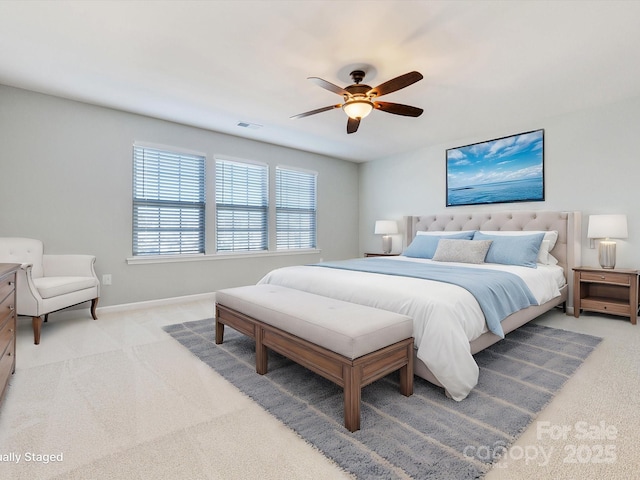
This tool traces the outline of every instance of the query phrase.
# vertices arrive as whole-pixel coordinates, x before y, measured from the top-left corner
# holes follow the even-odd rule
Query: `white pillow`
[[[539,252],[538,259],[538,263],[546,265],[557,265],[558,261],[550,252],[549,244],[550,244],[548,240],[543,240]]]
[[[509,231],[506,230],[502,231],[481,231],[481,233],[489,235],[520,236],[518,235],[530,235],[538,233],[545,233],[539,251],[537,261],[539,263],[547,265],[556,265],[559,261],[549,253],[554,247],[558,238],[558,231],[534,231],[530,230],[526,231]]]
[[[558,260],[554,256],[550,254],[550,247],[549,249],[550,241],[543,239],[539,251],[537,261],[538,263],[546,265],[558,265]]]

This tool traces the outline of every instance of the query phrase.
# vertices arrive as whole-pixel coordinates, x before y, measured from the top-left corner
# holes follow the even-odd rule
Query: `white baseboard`
[[[213,303],[215,303],[215,292],[198,294],[191,295],[159,299],[132,303],[101,307],[97,307],[97,312],[121,312],[153,307],[163,306],[194,301],[209,300]]]
[[[134,310],[144,308],[157,307],[176,304],[179,303],[184,303],[192,301],[211,300],[212,303],[215,303],[215,292],[211,292],[209,293],[197,294],[177,297],[173,297],[153,300],[124,304],[102,307],[97,307],[97,312],[121,312]],[[573,315],[574,310],[573,306],[567,306],[566,311],[567,315]]]

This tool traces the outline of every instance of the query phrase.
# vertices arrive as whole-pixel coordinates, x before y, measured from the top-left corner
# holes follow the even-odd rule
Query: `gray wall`
[[[617,267],[640,268],[640,212],[638,208],[640,177],[640,157],[638,150],[640,119],[640,97],[611,105],[572,113],[552,118],[530,118],[523,112],[522,121],[508,130],[494,131],[480,128],[477,136],[460,139],[360,165],[360,251],[381,251],[381,239],[373,234],[374,221],[378,219],[402,219],[402,215],[415,215],[448,212],[481,211],[496,211],[513,209],[578,210],[582,212],[582,264],[598,266],[597,249],[589,249],[589,242],[586,237],[589,214],[624,213],[628,215],[629,239],[617,241]],[[484,206],[446,207],[446,178],[445,149],[540,128],[545,129],[545,201]],[[394,236],[394,251],[402,249],[402,235]]]
[[[112,273],[113,285],[102,288],[101,306],[113,305],[208,292],[230,286],[254,283],[267,271],[281,266],[350,257],[381,249],[381,238],[372,234],[375,219],[401,219],[403,215],[461,211],[496,211],[514,208],[523,209],[579,210],[583,212],[583,264],[597,266],[597,250],[589,248],[586,232],[589,213],[627,213],[629,221],[629,239],[618,241],[618,266],[638,268],[640,260],[640,212],[637,208],[640,161],[637,152],[640,98],[551,118],[526,118],[508,131],[480,129],[477,135],[358,165],[345,161],[40,94],[0,85],[0,170],[3,181],[0,193],[0,236],[25,236],[43,239],[47,253],[95,253],[97,274]],[[216,154],[298,167],[318,171],[318,245],[323,253],[317,254],[140,265],[127,265],[126,258],[131,256],[131,147],[136,140],[204,152],[211,165]],[[445,208],[445,149],[539,128],[545,128],[545,202]],[[402,235],[394,237],[394,251],[401,250]],[[209,167],[207,180],[214,181]],[[209,229],[208,245],[213,238]]]
[[[113,275],[113,286],[102,286],[100,305],[107,306],[209,292],[226,287],[254,283],[271,269],[286,265],[352,257],[358,255],[358,166],[354,163],[191,127],[0,85],[0,170],[3,182],[0,191],[0,236],[22,236],[43,239],[46,253],[89,253],[97,256],[96,269],[100,279],[105,272]],[[268,163],[272,174],[278,164],[318,171],[318,244],[321,254],[285,255],[176,263],[130,265],[125,262],[132,254],[132,146],[135,141],[171,146],[206,153],[208,163],[207,180],[212,184],[214,155],[222,155]],[[209,194],[207,220],[213,221],[214,200]],[[208,229],[207,245],[212,254],[213,231]]]

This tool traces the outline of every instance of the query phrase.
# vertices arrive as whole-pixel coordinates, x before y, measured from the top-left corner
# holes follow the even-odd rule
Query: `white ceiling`
[[[640,95],[640,2],[624,1],[268,1],[4,1],[0,1],[0,83],[104,106],[116,108],[235,135],[360,162],[488,132],[510,134],[527,119],[541,119]],[[374,66],[364,82],[373,86],[415,69],[424,75],[424,80],[381,99],[421,107],[426,111],[420,118],[408,118],[375,111],[362,121],[358,133],[346,135],[346,115],[339,109],[292,121],[289,116],[341,102],[342,98],[305,80],[314,75],[341,86],[350,84],[349,67],[362,64]],[[237,127],[238,121],[263,125],[257,130]]]

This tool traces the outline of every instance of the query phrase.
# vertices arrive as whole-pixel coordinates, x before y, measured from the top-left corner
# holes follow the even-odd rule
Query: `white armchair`
[[[44,254],[44,246],[40,240],[25,238],[0,238],[0,262],[13,263],[20,263],[21,267],[17,273],[17,315],[32,316],[34,344],[39,345],[43,315],[46,323],[50,313],[91,300],[91,316],[97,321],[96,309],[99,298],[100,285],[94,269],[95,255],[52,255]]]

